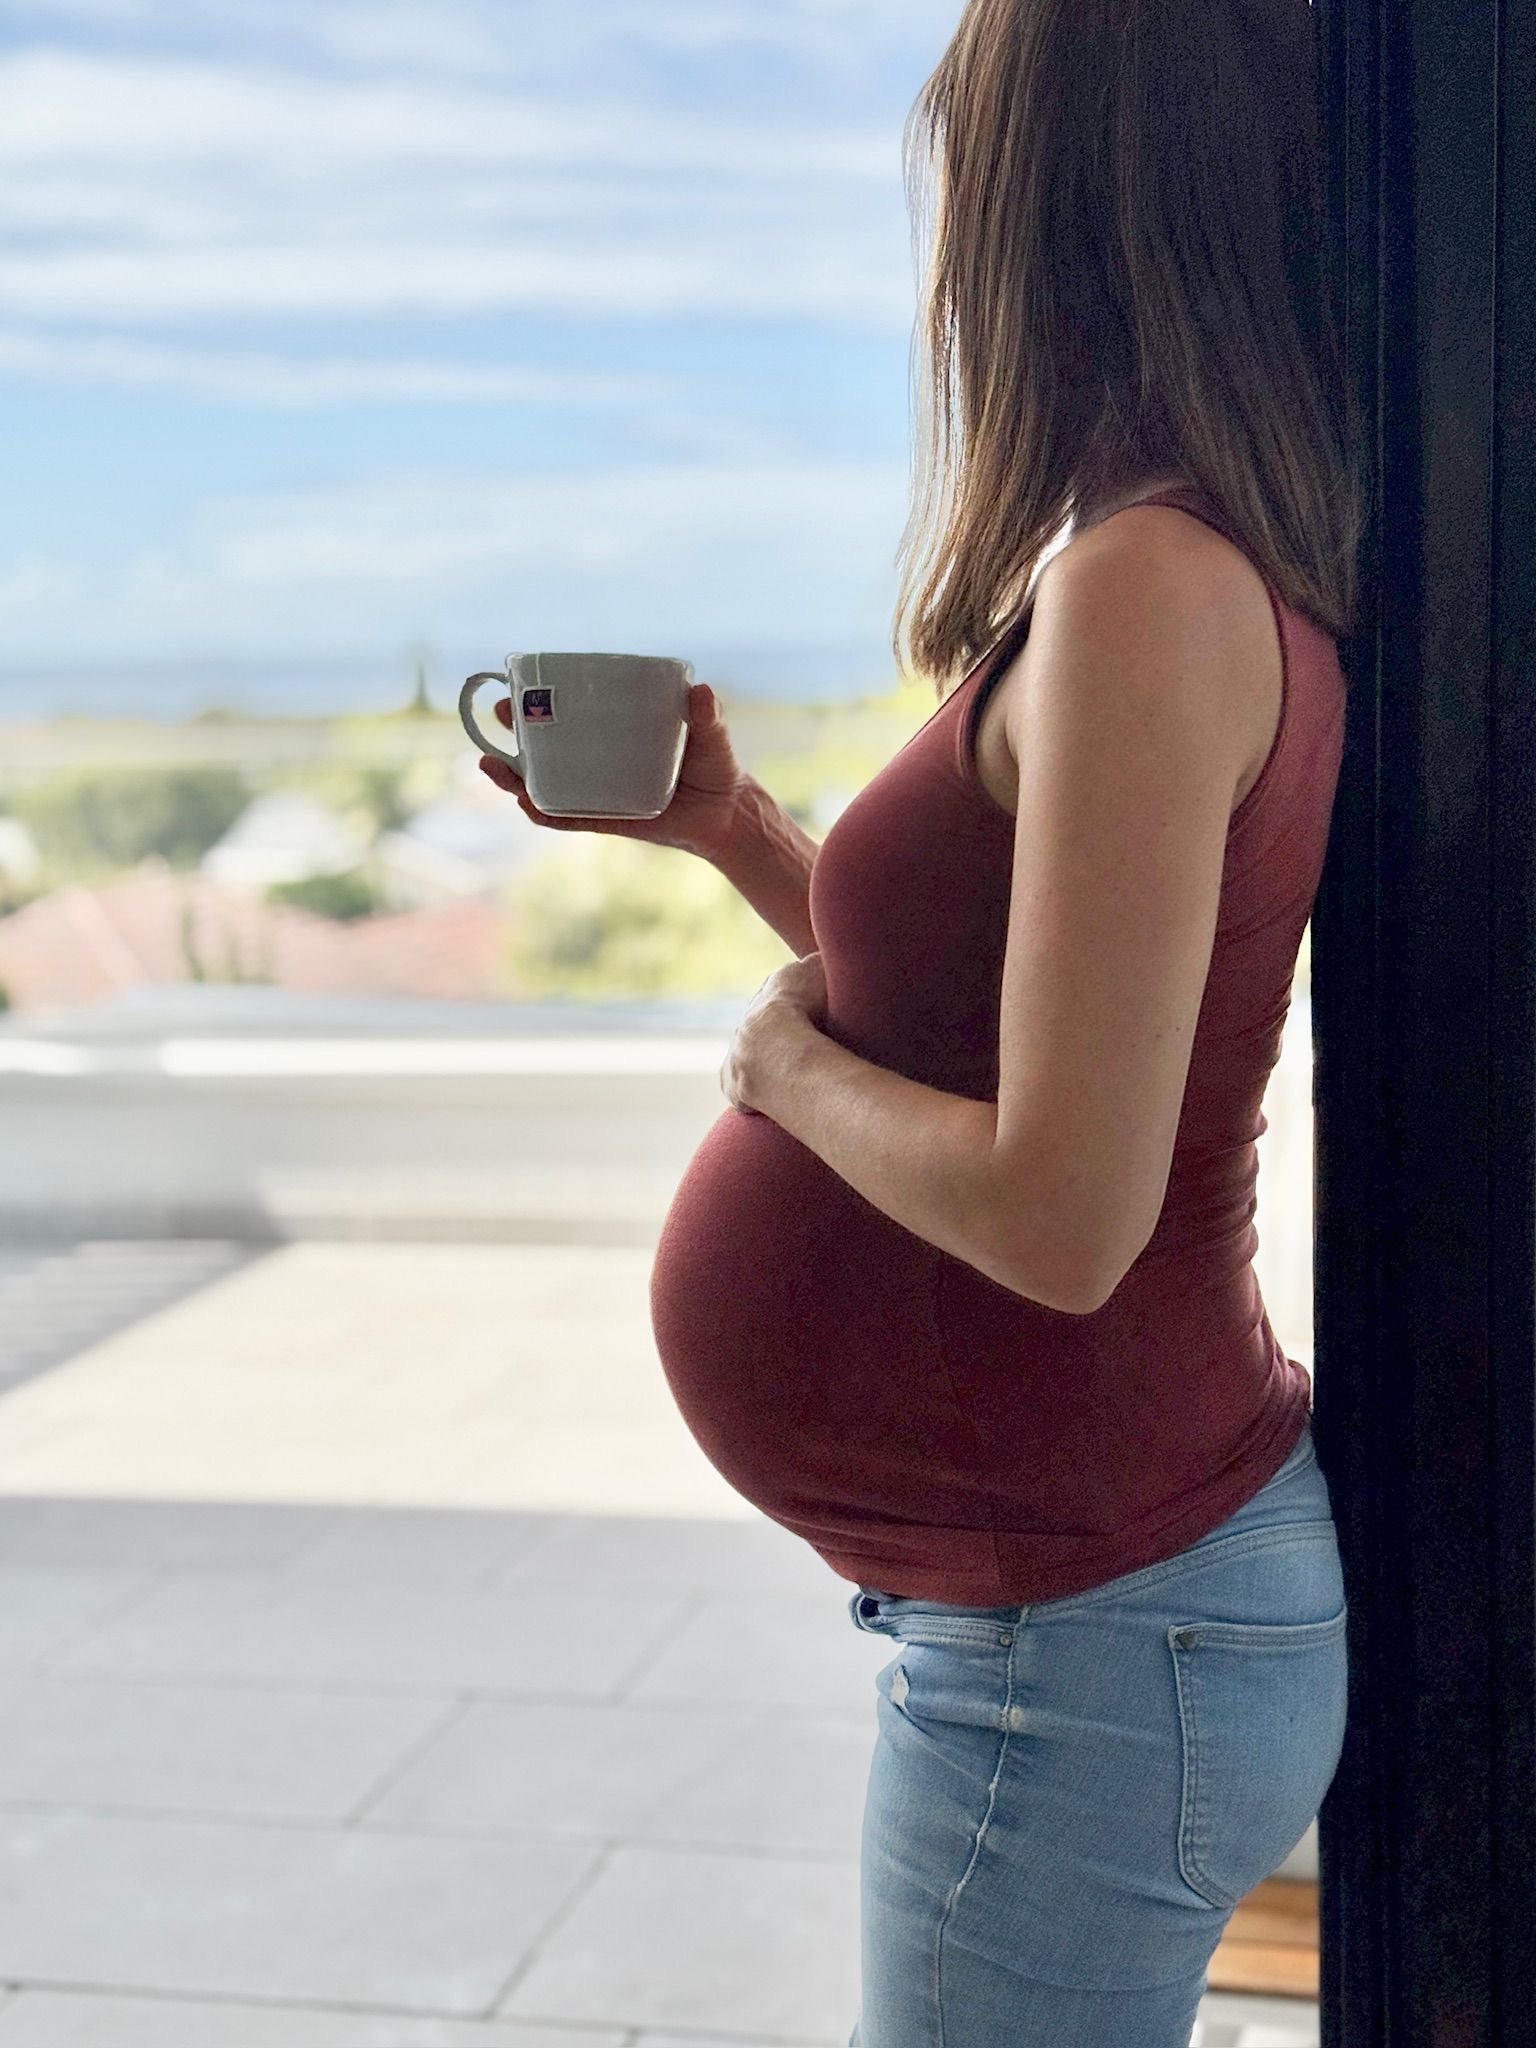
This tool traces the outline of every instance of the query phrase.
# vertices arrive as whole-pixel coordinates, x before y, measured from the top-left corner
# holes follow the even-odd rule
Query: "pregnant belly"
[[[677,1189],[662,1228],[650,1280],[651,1323],[661,1363],[682,1416],[708,1458],[740,1493],[774,1517],[797,1524],[916,1511],[942,1471],[974,1476],[974,1450],[944,1367],[935,1318],[935,1269],[941,1254],[872,1205],[773,1120],[727,1108],[710,1128]]]

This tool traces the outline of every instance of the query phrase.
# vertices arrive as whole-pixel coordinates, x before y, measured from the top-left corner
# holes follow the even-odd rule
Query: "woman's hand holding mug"
[[[538,809],[528,796],[523,776],[509,763],[483,753],[478,764],[487,777],[516,798],[526,817],[549,829],[606,833],[676,848],[713,861],[728,841],[744,794],[752,781],[738,763],[714,692],[708,684],[694,683],[689,688],[687,737],[676,788],[668,807],[654,818],[554,817]],[[510,697],[495,700],[495,714],[504,726],[514,726]]]

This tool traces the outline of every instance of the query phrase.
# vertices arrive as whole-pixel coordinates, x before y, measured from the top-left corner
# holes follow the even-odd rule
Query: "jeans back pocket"
[[[1292,1625],[1202,1621],[1168,1628],[1177,1685],[1183,1774],[1179,1845],[1180,1873],[1196,1893],[1214,1907],[1231,1908],[1273,1872],[1303,1837],[1330,1786],[1342,1752],[1348,1692],[1347,1604],[1324,1621]]]

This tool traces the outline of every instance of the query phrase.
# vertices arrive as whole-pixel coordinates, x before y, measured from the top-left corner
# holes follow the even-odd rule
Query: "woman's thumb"
[[[697,705],[697,723],[708,724],[717,716],[718,706],[711,686],[702,683],[697,685],[694,693]]]

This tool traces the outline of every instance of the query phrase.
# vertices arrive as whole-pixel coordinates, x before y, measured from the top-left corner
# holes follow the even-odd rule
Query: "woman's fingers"
[[[504,725],[510,728],[513,724],[510,697],[498,697],[494,703],[495,715]]]

